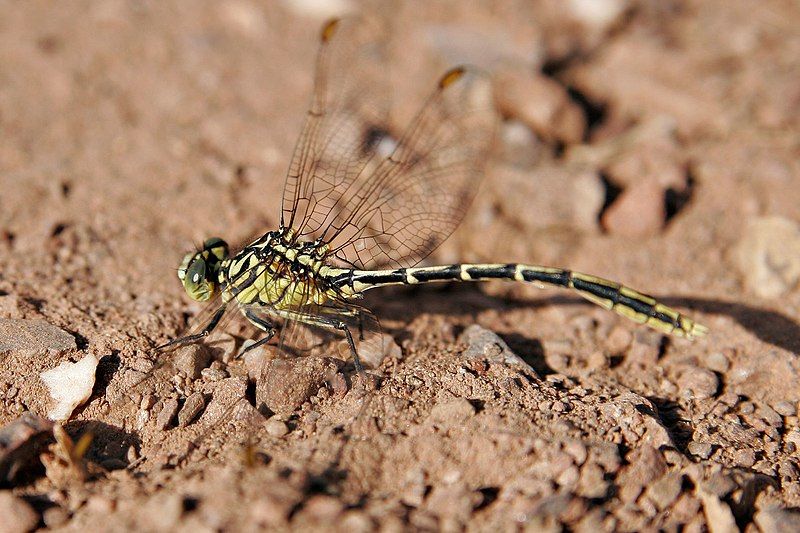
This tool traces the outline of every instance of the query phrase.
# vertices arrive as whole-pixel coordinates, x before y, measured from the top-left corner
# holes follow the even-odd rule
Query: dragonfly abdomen
[[[341,278],[343,285],[355,294],[381,286],[402,284],[409,285],[440,281],[477,281],[495,279],[535,283],[542,286],[546,285],[562,287],[575,291],[584,298],[600,306],[613,311],[638,323],[645,324],[658,330],[679,336],[691,337],[704,334],[707,329],[671,308],[658,302],[653,297],[607,279],[559,268],[511,263],[507,264],[457,264],[442,266],[405,268],[393,270],[367,271],[353,271],[352,275]]]

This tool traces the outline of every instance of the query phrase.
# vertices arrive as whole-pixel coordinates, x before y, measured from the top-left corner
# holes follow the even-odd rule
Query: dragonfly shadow
[[[417,288],[410,290],[396,289],[389,303],[377,300],[374,307],[379,317],[404,321],[409,321],[421,312],[460,315],[474,313],[493,308],[499,311],[526,308],[533,309],[551,306],[570,306],[577,305],[591,307],[592,304],[579,297],[560,295],[538,299],[500,298],[484,294],[476,287],[455,284],[441,289]],[[657,298],[664,304],[688,310],[690,316],[695,311],[709,315],[721,315],[729,317],[764,342],[800,357],[800,325],[782,313],[742,303],[694,297],[666,297]]]

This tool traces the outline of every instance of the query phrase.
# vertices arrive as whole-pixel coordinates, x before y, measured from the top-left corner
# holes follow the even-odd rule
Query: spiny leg
[[[360,361],[356,348],[353,337],[348,326],[344,322],[340,322],[332,324],[335,329],[339,330],[344,332],[352,354],[356,371],[361,375],[365,374],[364,373],[364,369]]]
[[[260,317],[249,308],[245,313],[246,318],[259,328],[265,332],[266,336],[245,348],[241,351],[240,356],[243,355],[249,351],[265,344],[273,338],[276,333],[276,330],[272,323]]]
[[[226,306],[222,305],[215,313],[212,318],[202,331],[198,333],[174,339],[164,344],[157,347],[156,350],[160,350],[181,344],[192,343],[200,340],[206,337],[215,329],[225,312]]]

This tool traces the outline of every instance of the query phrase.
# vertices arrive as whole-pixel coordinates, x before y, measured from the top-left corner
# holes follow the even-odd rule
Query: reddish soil
[[[174,273],[182,254],[207,236],[220,235],[234,242],[277,227],[284,173],[309,100],[317,31],[328,12],[324,1],[27,3],[5,4],[0,28],[0,427],[29,410],[44,416],[51,404],[39,372],[90,353],[102,358],[93,395],[65,426],[74,439],[90,428],[96,436],[85,458],[87,477],[54,462],[0,492],[5,532],[50,527],[74,530],[226,530],[335,528],[345,530],[553,530],[780,531],[800,528],[800,418],[800,30],[800,8],[785,0],[630,0],[382,4],[381,12],[393,14],[391,69],[401,116],[416,107],[445,67],[461,62],[475,63],[494,74],[504,125],[478,199],[456,233],[428,261],[520,261],[566,267],[613,279],[652,294],[709,327],[708,336],[692,341],[661,335],[587,303],[569,292],[505,283],[445,285],[383,291],[366,299],[396,346],[366,381],[333,349],[315,356],[270,362],[274,349],[243,362],[231,358],[251,329],[235,330],[212,355],[189,348],[129,403],[125,392],[154,365],[154,346],[178,335],[201,307],[188,301]]]

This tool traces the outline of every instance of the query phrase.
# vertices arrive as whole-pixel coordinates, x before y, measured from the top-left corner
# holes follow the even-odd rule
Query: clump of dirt
[[[447,285],[371,293],[365,303],[381,320],[390,352],[363,376],[330,345],[303,359],[279,360],[270,346],[235,359],[252,330],[229,325],[212,345],[156,358],[154,347],[176,336],[200,309],[188,304],[173,273],[184,251],[214,234],[234,242],[278,226],[283,178],[309,97],[317,31],[328,10],[322,3],[287,1],[265,5],[241,0],[203,3],[17,5],[5,10],[0,29],[0,425],[7,426],[28,410],[44,417],[52,405],[40,372],[91,355],[100,360],[92,396],[65,427],[74,440],[91,431],[87,476],[57,475],[34,464],[46,427],[0,447],[0,512],[14,532],[43,527],[152,530],[290,528],[490,530],[515,526],[577,530],[799,530],[800,362],[800,255],[794,254],[800,220],[800,33],[800,9],[783,2],[672,0],[539,1],[442,6],[387,3],[383,11],[391,14],[390,63],[399,119],[416,109],[443,69],[455,63],[474,63],[496,75],[497,108],[503,115],[497,150],[474,206],[457,233],[435,252],[430,262],[539,262],[608,277],[653,294],[709,327],[708,336],[693,342],[647,330],[562,291],[542,292],[527,284]]]

